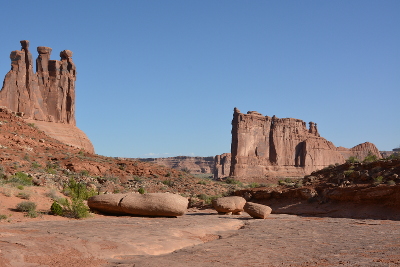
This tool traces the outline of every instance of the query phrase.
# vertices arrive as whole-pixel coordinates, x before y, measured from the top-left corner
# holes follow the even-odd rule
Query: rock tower
[[[220,171],[215,173],[215,178],[221,178],[222,175],[228,176],[226,172],[227,167],[230,166],[229,176],[232,176],[243,181],[257,181],[262,182],[263,178],[268,177],[300,177],[309,174],[314,171],[336,163],[344,163],[348,157],[353,156],[362,159],[370,153],[380,158],[380,154],[377,148],[371,143],[366,142],[350,149],[340,147],[338,148],[332,143],[319,135],[316,123],[310,121],[308,129],[305,122],[301,120],[292,118],[281,118],[265,116],[255,111],[250,111],[246,114],[243,114],[235,107],[232,122],[232,133],[231,154],[229,158],[226,154],[216,157],[215,161],[216,163],[215,169]],[[230,159],[230,163],[226,161]]]
[[[75,91],[76,69],[75,65],[72,59],[72,52],[69,50],[60,51],[61,60],[50,60],[52,49],[48,47],[40,46],[37,49],[39,54],[36,60],[36,73],[34,72],[32,56],[29,50],[29,40],[20,41],[22,47],[21,50],[12,51],[10,55],[11,63],[11,70],[6,74],[0,94],[0,105],[5,106],[29,122],[33,122],[37,127],[45,132],[52,137],[70,145],[82,148],[89,152],[94,153],[94,148],[90,141],[82,131],[76,127],[75,112]]]

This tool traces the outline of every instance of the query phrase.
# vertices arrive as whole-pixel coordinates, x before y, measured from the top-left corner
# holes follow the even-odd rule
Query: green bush
[[[353,156],[349,157],[346,161],[348,163],[358,163],[359,161],[359,159]]]
[[[374,156],[371,151],[370,151],[366,157],[365,157],[363,161],[364,163],[368,163],[373,162],[378,160],[378,158],[375,154]]]
[[[97,195],[97,193],[94,189],[88,190],[85,184],[80,182],[77,182],[74,178],[70,178],[69,183],[65,184],[64,185],[63,193],[68,196],[69,196],[73,199],[79,199],[86,200],[90,197],[96,195]]]
[[[355,170],[346,170],[345,172],[344,170],[344,175],[347,177],[351,175],[354,171]]]
[[[7,219],[7,215],[0,214],[0,221],[3,220]]]
[[[61,198],[57,200],[57,203],[61,205],[63,212],[63,216],[77,218],[77,219],[89,217],[89,208],[85,205],[83,201],[88,199],[88,198],[97,194],[96,190],[88,190],[85,184],[77,182],[74,178],[70,178],[69,182],[64,185],[63,193],[71,197],[71,203],[66,199]]]
[[[138,190],[139,193],[141,194],[145,194],[146,192],[146,190],[142,187],[141,186]]]
[[[16,186],[20,185],[25,186],[31,186],[33,185],[32,180],[31,176],[30,178],[26,173],[20,172],[16,172],[7,182],[7,183],[11,183],[15,185]]]
[[[63,214],[63,209],[61,205],[56,201],[55,200],[52,204],[50,209],[52,214],[60,216],[64,215]]]
[[[207,185],[207,182],[204,180],[200,180],[200,182],[199,180],[197,184],[206,185]]]
[[[379,176],[375,178],[374,179],[374,184],[376,185],[381,184],[383,180],[383,176]]]

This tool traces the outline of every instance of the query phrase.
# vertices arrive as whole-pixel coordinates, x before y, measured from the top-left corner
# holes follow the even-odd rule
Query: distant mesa
[[[36,60],[36,74],[33,70],[33,63],[32,56],[29,50],[29,40],[20,41],[22,47],[21,50],[12,51],[10,55],[11,63],[11,70],[6,74],[0,94],[0,106],[5,106],[22,117],[29,123],[33,123],[41,130],[50,136],[67,144],[84,149],[88,152],[94,153],[94,147],[84,132],[76,127],[75,110],[75,91],[76,67],[72,59],[72,52],[69,50],[60,51],[61,60],[50,60],[52,49],[48,47],[40,46],[37,49],[39,55]]]
[[[366,142],[349,149],[341,147],[335,147],[333,143],[320,136],[316,123],[310,121],[308,129],[305,122],[299,119],[289,118],[282,118],[265,116],[253,110],[244,115],[235,107],[232,122],[232,135],[231,152],[215,156],[214,178],[221,178],[230,176],[243,181],[251,181],[262,182],[267,177],[273,178],[280,177],[301,177],[314,171],[336,163],[343,164],[351,155],[363,160],[369,153],[381,159],[381,154],[373,143]]]

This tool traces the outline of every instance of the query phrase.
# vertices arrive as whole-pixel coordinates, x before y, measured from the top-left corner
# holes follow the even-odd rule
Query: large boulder
[[[145,194],[132,193],[128,194],[107,194],[94,196],[88,199],[88,205],[91,209],[106,213],[117,214],[127,214],[149,216],[180,216],[186,214],[188,203],[188,199],[176,194],[164,193],[151,193]]]
[[[244,204],[245,206],[246,201],[243,197],[235,196],[231,196],[227,197],[223,197],[213,200],[212,204],[215,210],[220,213],[224,213],[241,214],[239,213],[243,211]]]
[[[250,202],[247,202],[244,206],[244,211],[248,213],[251,217],[256,218],[265,219],[267,218],[270,213],[271,215],[272,209],[268,206],[264,205]]]

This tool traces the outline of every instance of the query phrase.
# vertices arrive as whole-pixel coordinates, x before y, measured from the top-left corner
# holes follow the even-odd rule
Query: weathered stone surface
[[[214,157],[199,157],[179,156],[176,157],[160,158],[140,158],[136,159],[138,160],[146,162],[151,162],[155,163],[159,165],[163,165],[167,167],[172,168],[179,170],[186,170],[193,174],[202,174],[200,173],[208,174],[212,174],[214,166]]]
[[[381,156],[377,148],[372,143],[365,143],[357,146],[351,149],[336,148],[333,143],[323,138],[319,135],[316,123],[310,121],[308,130],[304,121],[292,118],[281,118],[265,116],[255,111],[250,111],[246,114],[242,114],[239,110],[235,108],[232,123],[232,133],[231,156],[230,170],[229,175],[243,181],[253,181],[262,182],[265,177],[301,177],[331,164],[344,163],[349,156],[356,155],[362,158],[371,153],[381,159]],[[220,166],[216,166],[216,170],[224,168],[223,163],[219,162]]]
[[[167,193],[152,193],[144,194],[132,193],[130,194],[107,194],[94,196],[88,199],[88,206],[92,209],[107,213],[140,215],[147,216],[180,216],[186,213],[188,205],[188,200],[180,195]]]
[[[231,196],[229,197],[223,197],[213,200],[212,204],[214,208],[214,209],[220,213],[228,213],[232,212],[234,214],[239,214],[244,210],[244,206],[246,202],[246,201],[243,197],[235,196]]]
[[[217,155],[215,156],[214,161],[214,179],[225,178],[223,177],[228,177],[230,173],[231,163],[231,154],[229,153],[223,153],[225,154]]]
[[[23,40],[21,43],[22,49],[11,52],[10,56],[11,62],[11,70],[6,74],[0,94],[0,106],[6,106],[11,110],[21,115],[24,119],[42,122],[49,122],[53,123],[51,128],[63,128],[54,131],[63,131],[67,128],[61,140],[59,140],[76,147],[78,142],[84,145],[77,145],[89,152],[94,153],[93,145],[83,132],[76,128],[75,113],[75,91],[76,69],[75,65],[72,59],[72,52],[69,50],[65,50],[60,53],[61,60],[50,60],[52,49],[48,47],[41,46],[37,48],[39,54],[36,60],[36,74],[33,70],[33,65],[32,56],[29,50],[29,41]],[[73,127],[62,127],[60,124],[69,125]],[[47,126],[41,129],[46,132]],[[57,139],[57,136],[51,135]]]
[[[271,215],[272,209],[268,206],[256,203],[248,202],[244,205],[244,211],[248,213],[251,217],[256,218],[265,219],[267,218],[270,213]]]

